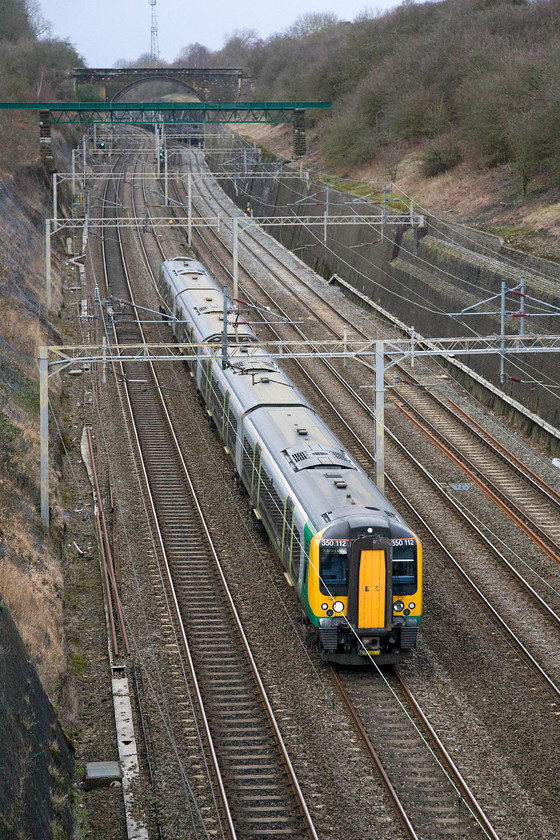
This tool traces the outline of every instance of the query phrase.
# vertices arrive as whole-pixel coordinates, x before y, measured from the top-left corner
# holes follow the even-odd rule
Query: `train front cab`
[[[403,526],[393,524],[391,530],[379,523],[375,526],[370,522],[366,525],[342,523],[332,525],[315,535],[311,540],[307,592],[309,607],[313,617],[323,659],[348,664],[364,664],[371,655],[380,664],[389,664],[403,660],[415,647],[421,616],[421,545],[411,532]]]

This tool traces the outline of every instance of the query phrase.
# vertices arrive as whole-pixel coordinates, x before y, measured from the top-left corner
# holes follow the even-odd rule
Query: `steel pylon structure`
[[[157,0],[149,0],[149,3],[152,8],[151,21],[151,43],[150,56],[152,61],[159,59],[158,29],[156,9],[156,4]]]

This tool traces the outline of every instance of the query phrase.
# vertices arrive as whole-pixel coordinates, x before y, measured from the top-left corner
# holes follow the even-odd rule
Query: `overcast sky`
[[[399,5],[399,0],[347,0],[343,2],[332,0],[284,0],[278,3],[267,0],[197,0],[156,0],[155,10],[157,15],[160,59],[172,62],[183,47],[196,41],[215,51],[223,45],[224,36],[238,29],[254,29],[263,38],[286,29],[302,14],[312,12],[332,12],[341,20],[352,20],[367,7],[377,10],[385,10]],[[52,24],[52,35],[57,38],[68,39],[90,67],[111,67],[118,59],[135,60],[142,54],[150,53],[152,8],[148,0],[39,0],[43,17]]]

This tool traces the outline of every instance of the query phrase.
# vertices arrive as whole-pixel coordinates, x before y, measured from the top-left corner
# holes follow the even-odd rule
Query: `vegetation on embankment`
[[[50,174],[39,160],[39,122],[37,112],[0,111],[0,422],[0,655],[1,687],[0,744],[3,772],[0,788],[0,836],[7,838],[61,838],[74,836],[75,791],[73,787],[71,750],[44,691],[59,710],[65,723],[71,726],[76,709],[63,629],[63,571],[61,565],[62,518],[56,504],[53,511],[54,531],[48,535],[40,519],[38,347],[62,342],[45,307],[45,217],[50,215]],[[34,0],[4,0],[0,5],[0,101],[32,101],[66,99],[72,90],[68,70],[82,62],[68,43],[48,38]],[[55,386],[51,389],[52,410],[57,412],[59,395]],[[65,139],[59,134],[55,144],[60,151]],[[58,261],[55,250],[52,261],[56,269]]]
[[[50,323],[44,300],[44,279],[45,217],[49,215],[50,179],[39,160],[39,129],[37,113],[0,112],[0,312],[0,491],[0,595],[13,616],[50,699],[60,704],[65,687],[66,660],[62,628],[62,577],[59,542],[46,534],[39,516],[39,392],[37,354],[41,344],[61,343]],[[0,100],[5,101],[32,101],[43,98],[54,100],[68,96],[72,84],[66,72],[81,61],[69,43],[45,38],[44,24],[33,11],[36,4],[22,0],[4,0],[0,5]],[[55,524],[60,524],[60,517],[55,514]]]
[[[73,98],[73,83],[68,71],[73,67],[83,66],[83,61],[69,42],[49,37],[49,26],[41,17],[36,0],[3,0],[0,4],[0,101],[5,102],[67,101]],[[20,167],[37,164],[39,136],[38,116],[36,112],[0,111],[0,176],[14,174]]]
[[[185,47],[176,61],[177,66],[240,66],[251,78],[251,98],[257,100],[332,100],[332,113],[308,114],[308,125],[317,125],[317,147],[323,161],[341,172],[381,161],[390,178],[395,181],[400,162],[414,150],[426,178],[454,170],[463,160],[483,170],[508,165],[514,173],[521,197],[543,180],[556,188],[560,171],[560,146],[558,90],[560,75],[560,0],[447,0],[417,4],[408,1],[384,14],[366,10],[352,22],[339,21],[333,14],[304,14],[289,28],[263,41],[252,29],[231,34],[220,51],[212,52],[197,43]]]

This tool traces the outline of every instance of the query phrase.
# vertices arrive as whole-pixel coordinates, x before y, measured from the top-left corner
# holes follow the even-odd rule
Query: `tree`
[[[217,59],[223,67],[237,68],[241,68],[250,73],[252,51],[262,43],[256,30],[252,29],[243,29],[241,30],[235,30],[230,34],[226,34],[223,48],[217,54]]]
[[[213,53],[205,46],[197,42],[188,45],[180,51],[174,63],[177,66],[187,68],[207,68],[213,66]]]
[[[302,39],[336,25],[340,21],[335,14],[327,12],[310,12],[300,15],[286,31],[286,35],[291,38]]]
[[[42,13],[39,0],[26,0],[26,8],[31,28],[36,37],[40,38],[51,35],[52,31],[52,24],[45,19]]]
[[[3,0],[0,3],[0,41],[15,43],[22,38],[26,37],[30,37],[34,35],[33,29],[29,18],[26,0]]]

